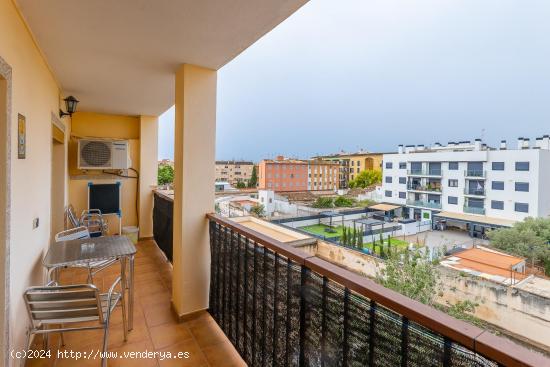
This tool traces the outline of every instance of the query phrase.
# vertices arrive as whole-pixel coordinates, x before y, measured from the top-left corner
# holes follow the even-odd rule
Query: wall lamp
[[[60,108],[59,112],[60,118],[64,116],[72,116],[73,113],[76,112],[76,107],[79,102],[74,96],[70,96],[64,99],[66,106],[66,108],[67,112],[63,112]]]

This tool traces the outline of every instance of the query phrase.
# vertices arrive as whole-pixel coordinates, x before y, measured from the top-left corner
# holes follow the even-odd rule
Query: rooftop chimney
[[[276,160],[279,161],[283,161],[284,160],[284,156],[280,155],[276,157]]]
[[[482,143],[481,139],[475,139],[474,144],[474,149],[477,151],[481,150]]]
[[[517,145],[517,149],[521,150],[523,147],[523,137],[518,137]]]
[[[529,149],[530,145],[530,139],[528,138],[524,138],[523,141],[523,149]]]
[[[402,144],[398,146],[398,152],[399,154],[403,154],[403,146]]]
[[[507,144],[506,140],[501,140],[500,145],[500,150],[506,150],[507,148]]]
[[[542,139],[542,143],[541,148],[542,149],[550,150],[550,135],[544,135]]]

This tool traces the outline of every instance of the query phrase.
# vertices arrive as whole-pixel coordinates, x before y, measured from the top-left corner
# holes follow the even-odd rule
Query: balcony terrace
[[[415,200],[407,199],[407,205],[410,206],[425,208],[436,209],[440,209],[443,207],[442,206],[441,202],[428,201],[424,200]]]
[[[441,177],[442,173],[441,169],[410,169],[406,172],[408,176],[429,177]]]

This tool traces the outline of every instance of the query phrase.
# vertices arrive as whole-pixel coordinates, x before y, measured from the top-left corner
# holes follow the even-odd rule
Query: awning
[[[380,211],[389,211],[400,208],[401,207],[400,205],[388,204],[380,203],[382,204],[376,204],[369,207],[368,208],[368,209],[372,209]]]
[[[491,226],[506,227],[510,227],[514,225],[516,221],[498,218],[490,217],[483,215],[475,215],[442,211],[438,213],[433,215],[435,217],[463,222],[469,222],[484,225]]]

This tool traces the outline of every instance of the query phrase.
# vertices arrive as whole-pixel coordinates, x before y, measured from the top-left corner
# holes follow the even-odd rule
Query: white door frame
[[[10,66],[0,55],[0,76],[7,81],[6,105],[6,125],[5,129],[6,141],[4,154],[0,154],[0,159],[6,159],[6,166],[5,171],[6,183],[5,181],[6,192],[0,194],[4,195],[5,203],[5,208],[0,208],[5,213],[4,223],[0,223],[4,230],[5,235],[5,239],[0,238],[0,246],[4,247],[4,274],[1,275],[4,283],[4,311],[2,316],[4,323],[3,338],[4,344],[3,348],[4,360],[3,364],[6,366],[10,365],[9,351],[11,342],[10,337],[10,216],[11,190],[10,186],[11,182],[11,131],[12,113],[11,109],[12,85],[12,71]],[[0,141],[0,146],[4,144]]]

